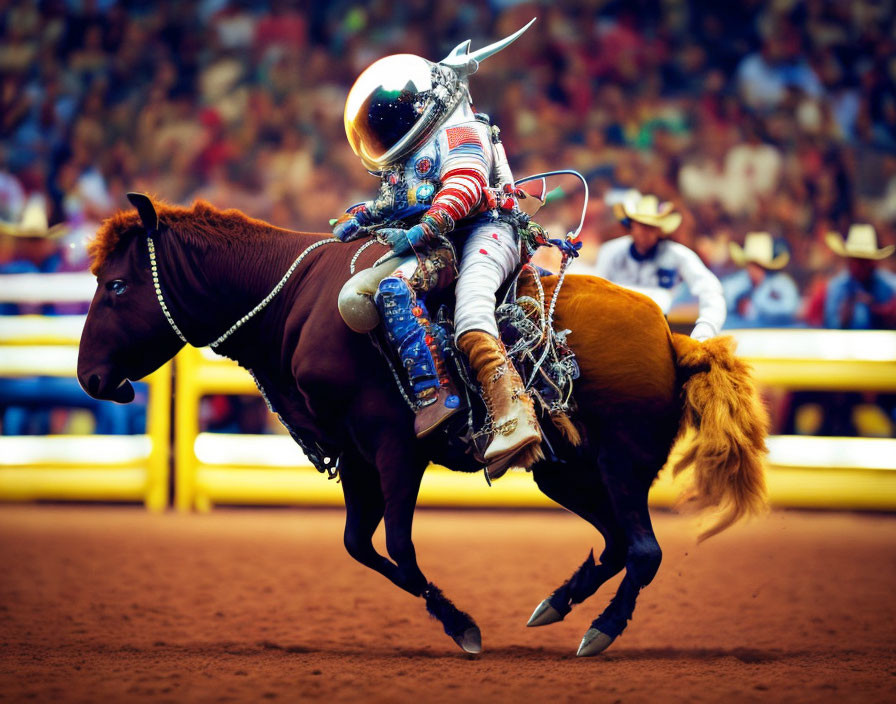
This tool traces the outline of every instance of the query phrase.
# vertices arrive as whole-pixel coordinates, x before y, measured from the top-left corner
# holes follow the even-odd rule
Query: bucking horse
[[[382,244],[340,243],[329,235],[293,232],[199,201],[190,208],[171,206],[138,194],[128,195],[136,209],[120,212],[104,222],[89,247],[98,284],[80,341],[78,380],[92,397],[126,403],[135,397],[130,381],[144,377],[174,357],[185,344],[210,345],[251,372],[269,404],[317,466],[339,474],[346,508],[344,543],[349,555],[424,602],[428,611],[466,653],[481,652],[481,634],[472,617],[455,606],[418,568],[411,528],[421,479],[431,461],[462,471],[482,470],[482,465],[447,451],[438,433],[418,440],[413,431],[413,414],[401,396],[393,371],[367,336],[351,331],[336,309],[339,292],[353,271],[370,267],[389,251]],[[575,573],[537,606],[527,625],[540,626],[559,621],[616,574],[626,572],[613,599],[586,631],[577,654],[594,655],[613,643],[631,620],[639,591],[653,580],[662,559],[648,510],[648,491],[678,438],[688,443],[673,471],[690,468],[692,481],[682,498],[698,508],[716,507],[718,519],[701,537],[712,535],[765,507],[764,459],[767,419],[746,364],[735,355],[732,338],[720,337],[700,343],[671,331],[660,309],[647,297],[594,277],[569,275],[557,294],[554,318],[557,328],[567,329],[580,372],[574,390],[579,445],[554,439],[552,450],[530,470],[542,493],[592,524],[604,538],[604,548],[596,562],[591,552]],[[520,278],[518,295],[540,285],[551,298],[559,277]],[[384,520],[388,558],[375,550],[371,536]]]

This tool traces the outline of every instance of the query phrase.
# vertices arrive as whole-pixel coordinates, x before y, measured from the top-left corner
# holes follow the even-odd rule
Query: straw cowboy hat
[[[62,223],[49,227],[45,201],[43,196],[39,194],[33,194],[27,201],[23,209],[19,223],[12,223],[0,222],[0,233],[16,237],[31,238],[46,238],[55,239],[64,235],[68,228],[66,224]]]
[[[664,235],[669,235],[678,228],[682,220],[682,215],[674,210],[672,202],[662,202],[654,195],[644,195],[632,200],[627,199],[614,205],[613,208],[615,216],[620,220],[626,219],[646,225],[659,228]]]
[[[884,259],[892,254],[896,246],[890,245],[879,249],[877,245],[877,236],[874,227],[869,224],[852,224],[844,241],[840,234],[835,232],[829,232],[826,236],[826,241],[829,247],[837,254],[844,257],[878,260]]]
[[[742,267],[749,263],[754,263],[767,270],[777,270],[786,266],[789,261],[790,255],[785,251],[774,257],[774,239],[768,232],[753,232],[746,235],[743,247],[734,242],[729,243],[731,258],[737,266]]]

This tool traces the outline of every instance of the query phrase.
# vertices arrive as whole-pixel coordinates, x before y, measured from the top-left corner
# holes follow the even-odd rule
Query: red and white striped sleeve
[[[483,200],[484,189],[488,188],[491,159],[485,132],[477,123],[446,128],[444,137],[447,142],[447,151],[440,176],[443,185],[434,198],[429,214],[435,217],[443,213],[456,222],[468,216]]]

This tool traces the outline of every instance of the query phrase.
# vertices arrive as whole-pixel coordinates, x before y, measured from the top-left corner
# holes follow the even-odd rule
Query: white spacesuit
[[[345,127],[349,142],[368,170],[382,178],[377,198],[353,208],[337,222],[333,233],[345,242],[365,234],[370,226],[389,225],[377,231],[399,255],[413,251],[417,256],[380,283],[375,298],[388,337],[407,370],[419,405],[414,430],[422,437],[455,412],[459,402],[442,367],[440,350],[426,330],[431,322],[420,297],[427,288],[410,286],[419,262],[447,239],[460,254],[456,288],[455,329],[457,347],[467,355],[480,383],[493,420],[493,437],[484,455],[495,476],[525,451],[534,456],[541,439],[532,403],[500,342],[494,314],[497,290],[520,263],[518,236],[507,214],[516,207],[512,177],[497,133],[486,117],[473,112],[466,80],[480,61],[508,45],[530,26],[532,22],[512,36],[470,54],[467,40],[441,62],[433,63],[412,54],[395,55],[379,60],[362,73],[348,95],[345,112]]]

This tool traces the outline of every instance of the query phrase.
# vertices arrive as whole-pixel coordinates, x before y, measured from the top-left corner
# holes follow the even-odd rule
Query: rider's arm
[[[624,236],[616,239],[606,241],[600,246],[595,266],[591,274],[618,283],[622,283],[619,278],[620,260],[624,260],[625,254],[628,250],[631,244],[631,236]]]
[[[699,315],[692,336],[698,339],[705,339],[719,334],[726,317],[727,311],[722,286],[719,280],[703,263],[695,252],[678,243],[670,242],[679,262],[678,271],[693,295],[699,300]]]
[[[375,201],[366,201],[366,202],[353,206],[344,213],[333,223],[334,227],[333,232],[336,237],[344,241],[347,241],[360,235],[361,228],[377,221],[376,214],[374,209]]]
[[[482,201],[484,192],[488,185],[491,166],[490,144],[484,126],[479,123],[468,123],[445,129],[444,134],[439,136],[447,150],[440,176],[442,186],[434,198],[432,206],[421,221],[426,229],[429,238],[450,232],[457,221],[469,215]]]

